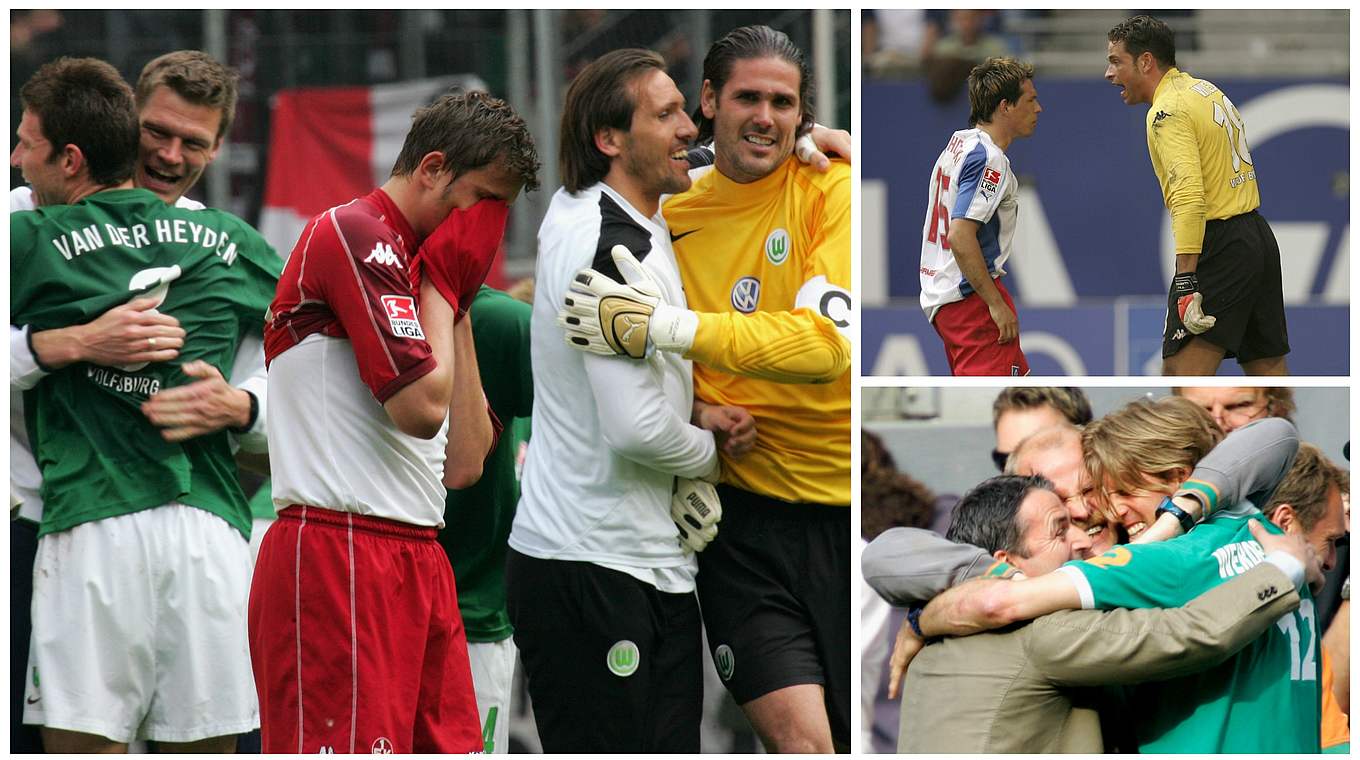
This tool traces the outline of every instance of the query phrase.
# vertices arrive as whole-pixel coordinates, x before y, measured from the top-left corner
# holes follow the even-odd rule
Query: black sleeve
[[[624,280],[613,260],[611,250],[616,245],[625,245],[639,262],[651,251],[651,236],[649,232],[630,217],[627,212],[623,209],[606,194],[600,196],[601,226],[592,268],[622,284]]]

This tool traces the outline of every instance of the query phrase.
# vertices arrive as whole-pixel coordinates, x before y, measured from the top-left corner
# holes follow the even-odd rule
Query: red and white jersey
[[[402,388],[433,370],[437,364],[418,320],[418,300],[412,278],[412,262],[419,239],[389,197],[379,189],[366,196],[324,212],[306,226],[285,267],[265,328],[265,347],[270,399],[268,428],[273,500],[277,511],[296,503],[396,520],[416,525],[443,527],[444,491],[442,480],[447,424],[436,437],[428,441],[401,433],[381,405]]]
[[[979,222],[977,238],[990,275],[995,278],[1005,274],[1003,266],[1010,255],[1018,210],[1018,185],[1006,156],[983,129],[974,128],[955,132],[936,161],[930,177],[929,202],[924,224],[920,263],[921,305],[930,321],[942,305],[961,300],[972,293],[973,289],[962,273],[950,248],[948,233],[951,220],[963,218]]]

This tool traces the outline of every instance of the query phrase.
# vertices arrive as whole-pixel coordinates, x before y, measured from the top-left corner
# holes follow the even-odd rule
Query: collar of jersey
[[[797,170],[798,159],[791,154],[786,161],[765,177],[750,183],[738,183],[723,175],[720,169],[716,168],[707,175],[710,179],[712,192],[722,196],[732,196],[739,202],[759,201],[767,191],[782,184],[789,172]]]
[[[1154,92],[1153,103],[1156,103],[1163,93],[1165,88],[1168,88],[1173,80],[1182,76],[1182,72],[1178,68],[1173,66],[1167,72],[1159,83],[1158,86]]]

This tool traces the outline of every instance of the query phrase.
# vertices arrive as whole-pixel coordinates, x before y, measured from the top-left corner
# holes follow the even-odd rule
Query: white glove
[[[1196,274],[1189,272],[1174,275],[1171,291],[1171,299],[1175,305],[1182,325],[1192,334],[1199,335],[1211,329],[1216,322],[1216,317],[1205,315],[1202,305],[1203,295],[1199,292]]]
[[[686,478],[676,478],[676,489],[671,500],[671,515],[677,527],[680,544],[688,551],[700,552],[715,538],[718,531],[717,524],[722,517],[721,505],[714,486],[706,481]]]
[[[698,316],[692,311],[671,306],[663,302],[659,286],[625,246],[616,244],[611,251],[611,256],[627,284],[621,284],[593,269],[580,270],[573,279],[556,322],[564,329],[566,342],[576,349],[604,355],[624,355],[636,359],[644,358],[649,344],[663,351],[684,353],[692,346],[698,323]]]

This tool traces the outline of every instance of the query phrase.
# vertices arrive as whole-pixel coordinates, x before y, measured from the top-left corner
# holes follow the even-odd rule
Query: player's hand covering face
[[[416,282],[425,276],[457,311],[459,318],[465,315],[478,289],[484,281],[504,236],[509,207],[504,200],[484,199],[465,210],[454,209],[448,216],[423,242],[417,258],[419,269],[413,276]]]

